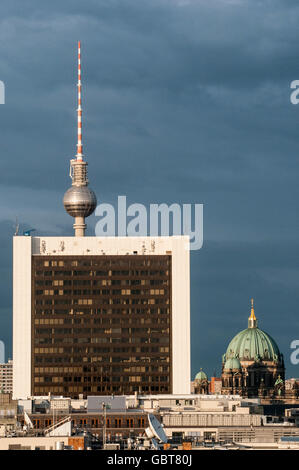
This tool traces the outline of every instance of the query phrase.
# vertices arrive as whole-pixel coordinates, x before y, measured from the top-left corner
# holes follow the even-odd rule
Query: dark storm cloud
[[[192,293],[192,349],[193,357],[199,359],[193,361],[193,374],[197,372],[199,366],[205,366],[210,375],[215,369],[219,372],[221,368],[221,355],[225,353],[229,342],[235,334],[247,327],[247,322],[250,312],[250,297],[255,298],[255,312],[258,319],[259,327],[275,338],[285,358],[286,365],[289,375],[298,375],[298,366],[290,365],[290,345],[291,341],[298,338],[299,325],[298,312],[299,296],[298,287],[299,280],[298,265],[298,255],[299,245],[298,241],[284,245],[280,243],[271,241],[262,242],[235,243],[227,242],[207,242],[205,248],[192,257],[193,288]]]
[[[1,140],[0,213],[3,229],[1,234],[2,294],[1,326],[5,337],[9,337],[11,253],[7,248],[12,232],[7,229],[17,214],[25,228],[33,227],[43,234],[72,234],[72,219],[63,212],[62,197],[70,182],[68,175],[69,160],[75,152],[76,125],[76,41],[82,40],[83,88],[83,145],[88,159],[91,184],[101,202],[116,202],[118,194],[126,194],[129,202],[204,203],[204,247],[197,253],[192,253],[192,271],[193,373],[201,366],[212,372],[217,367],[230,336],[246,325],[250,296],[256,296],[262,327],[275,337],[285,352],[298,326],[296,318],[298,301],[296,267],[298,248],[298,136],[299,108],[290,104],[290,81],[299,78],[298,51],[299,2],[282,0],[213,0],[208,2],[199,0],[133,0],[41,2],[16,0],[2,5],[0,24],[0,78],[6,84],[6,104],[0,107]],[[96,217],[89,219],[89,234],[93,233]]]

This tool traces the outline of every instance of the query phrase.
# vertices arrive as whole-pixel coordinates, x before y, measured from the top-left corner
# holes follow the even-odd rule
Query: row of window
[[[115,260],[110,257],[107,259],[100,257],[94,257],[88,260],[84,255],[84,258],[75,260],[73,259],[62,259],[40,260],[35,259],[35,265],[48,267],[50,266],[55,267],[59,266],[86,267],[90,266],[105,267],[110,267],[117,266],[118,268],[122,266],[127,268],[130,267],[157,266],[163,266],[168,265],[170,261],[169,257],[160,258],[156,256],[152,256],[149,258],[142,258],[138,257],[122,259],[118,257]]]
[[[142,337],[124,338],[125,337],[117,338],[107,338],[97,337],[93,338],[81,337],[76,338],[70,337],[62,337],[56,338],[43,337],[41,338],[34,338],[34,345],[67,344],[85,344],[83,345],[92,344],[114,344],[119,343],[123,345],[128,343],[133,344],[169,344],[169,338],[158,338],[152,337],[146,338]],[[153,348],[151,349],[147,349],[141,348],[143,352],[149,351],[156,352]]]
[[[65,347],[37,347],[33,349],[35,354],[61,354],[65,353],[70,355],[78,353],[106,353],[108,354],[113,352],[110,348],[86,347],[82,348],[78,347],[73,347],[69,348]],[[141,353],[169,353],[169,346],[164,346],[162,347],[139,347]],[[112,357],[110,362],[121,362],[125,361],[126,362],[129,358],[120,358],[118,361],[118,358]],[[88,341],[84,340],[78,341],[78,345],[80,343],[88,344]],[[135,343],[142,343],[142,341],[138,341],[134,339],[130,342]],[[105,343],[105,340],[100,342]],[[96,341],[91,341],[94,343]]]
[[[149,325],[153,324],[168,325],[170,322],[169,318],[162,317],[154,318],[150,317],[146,318],[107,318],[78,318],[35,318],[34,323],[36,325],[100,325],[98,324],[107,325],[126,325],[130,324],[139,325],[145,324]]]
[[[50,335],[48,336],[57,335],[61,335],[84,334],[121,334],[125,335],[130,334],[138,334],[145,333],[148,335],[157,334],[161,334],[165,335],[169,333],[169,328],[153,327],[150,328],[146,327],[140,328],[136,327],[132,328],[123,328],[119,327],[111,328],[86,328],[80,327],[82,328],[35,328],[35,335]]]
[[[99,324],[103,322],[109,323],[114,320],[110,317],[116,317],[120,322],[126,315],[126,320],[130,321],[130,316],[145,316],[148,320],[150,316],[165,315],[169,314],[169,308],[158,307],[156,308],[143,308],[139,309],[131,308],[118,308],[106,309],[102,308],[100,309],[96,308],[72,309],[63,309],[55,307],[56,308],[36,308],[34,312],[35,316],[40,315],[42,316],[47,315],[55,315],[58,310],[60,315],[62,310],[66,311],[68,316],[70,311],[77,313],[82,311],[86,313],[86,317],[83,321],[87,321],[90,323]],[[101,316],[101,318],[96,319],[92,319],[91,316],[95,316]],[[141,321],[141,319],[135,317],[134,321]],[[104,319],[107,314],[110,318],[106,320]],[[71,323],[75,320],[69,319],[69,323]],[[158,320],[159,317],[155,317],[155,321]]]
[[[82,366],[82,363],[104,363],[108,365],[113,363],[114,365],[118,363],[125,367],[129,364],[134,363],[143,364],[158,363],[156,364],[169,363],[170,361],[169,356],[131,356],[126,358],[112,357],[110,355],[92,356],[85,356],[79,355],[69,356],[54,356],[51,355],[47,356],[34,356],[35,364],[63,364],[64,367],[68,364],[77,364]],[[139,348],[134,348],[136,349],[135,353],[140,353]]]
[[[145,428],[147,422],[146,418],[106,418],[106,428]],[[74,427],[82,427],[86,428],[88,427],[95,428],[101,428],[102,430],[104,424],[102,415],[101,418],[79,418],[71,420]],[[44,427],[48,427],[52,425],[53,420],[49,418],[45,419],[31,418],[31,420],[35,429],[39,429]],[[22,422],[22,419],[19,420]]]
[[[83,279],[69,280],[35,280],[35,287],[66,286],[72,286],[77,287],[86,286],[90,287],[101,286],[143,286],[141,285],[157,286],[168,285],[169,283],[168,279],[124,279],[114,280],[109,279],[87,280]]]
[[[53,394],[67,394],[76,397],[80,394],[87,395],[91,393],[95,393],[110,394],[112,393],[129,395],[133,394],[137,391],[155,393],[169,393],[171,388],[167,385],[129,385],[108,385],[92,386],[88,385],[74,386],[52,386],[46,385],[42,386],[40,385],[34,387],[34,395],[46,395],[50,392]]]
[[[168,294],[168,292],[163,289],[147,289],[143,290],[139,289],[97,289],[93,290],[87,289],[73,289],[72,291],[68,290],[58,289],[46,289],[42,290],[36,290],[35,295],[43,295],[47,296],[52,295],[59,296],[72,294],[72,296],[83,295],[103,296],[128,295],[141,295],[145,296],[162,295]],[[83,300],[77,299],[77,303],[86,303],[85,301],[86,299]],[[93,303],[91,299],[88,303]]]
[[[132,383],[149,382],[169,382],[169,376],[134,376],[136,375],[128,376],[104,376],[100,377],[80,376],[64,376],[66,377],[58,376],[37,376],[33,379],[36,384],[43,383],[55,383],[57,384],[73,382],[76,383],[102,382],[117,383],[128,382]]]
[[[158,299],[160,298],[154,298],[150,299],[146,298],[113,298],[106,298],[100,297],[102,298],[88,299],[72,299],[72,305],[94,305],[92,304],[101,305],[166,305],[170,303],[168,298]],[[75,310],[71,309],[71,310],[64,309],[59,312],[74,314],[72,313],[82,312],[98,314],[97,309],[84,310]],[[43,295],[38,290],[34,295]]]
[[[145,372],[169,372],[169,366],[156,366],[153,365],[149,366],[133,366],[129,367],[113,366],[112,367],[108,366],[82,367],[83,366],[63,367],[35,367],[34,372],[38,374],[73,373],[92,373],[96,372],[101,373],[107,373],[112,374],[122,372],[122,373]]]
[[[146,276],[153,277],[168,277],[170,272],[166,269],[167,270],[154,270],[144,271],[140,270],[120,271],[102,270],[104,271],[82,270],[35,270],[35,276],[39,277],[49,277],[58,276],[71,277],[75,276],[88,277],[104,277],[111,276],[138,277],[138,278]]]

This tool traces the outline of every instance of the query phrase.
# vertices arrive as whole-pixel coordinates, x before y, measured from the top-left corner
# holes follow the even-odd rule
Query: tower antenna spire
[[[82,133],[82,117],[81,96],[81,47],[81,43],[82,42],[78,41],[78,81],[77,85],[78,89],[78,98],[77,119],[77,153],[76,155],[77,161],[82,161],[83,159]]]
[[[65,193],[63,201],[66,212],[76,220],[73,226],[75,231],[75,236],[84,236],[86,228],[85,219],[94,212],[97,202],[96,196],[92,190],[88,187],[87,168],[87,162],[83,160],[82,143],[82,118],[81,95],[81,43],[79,40],[78,45],[78,97],[77,120],[77,153],[74,159],[71,159],[70,164],[70,176],[72,180],[72,187]]]

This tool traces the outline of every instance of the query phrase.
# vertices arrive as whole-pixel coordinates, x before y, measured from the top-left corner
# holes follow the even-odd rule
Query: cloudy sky
[[[222,356],[231,338],[246,326],[250,308],[250,298],[254,296],[259,326],[275,338],[285,356],[288,376],[299,376],[298,366],[290,365],[290,342],[299,338],[298,203],[299,107],[290,103],[290,82],[299,78],[299,6],[297,0],[78,0],[43,2],[36,0],[2,2],[0,24],[0,78],[6,86],[6,103],[0,107],[1,157],[0,186],[0,255],[1,259],[0,310],[0,337],[5,341],[7,357],[12,354],[12,240],[15,217],[19,218],[21,230],[33,227],[42,235],[72,235],[72,220],[63,210],[62,197],[70,182],[68,175],[69,160],[75,153],[76,125],[76,48],[78,39],[82,42],[84,136],[84,151],[88,160],[91,185],[101,202],[116,203],[118,195],[126,195],[129,203],[204,203],[204,246],[191,255],[192,376],[202,367],[209,374],[220,373]],[[96,216],[88,219],[90,235],[94,234]]]

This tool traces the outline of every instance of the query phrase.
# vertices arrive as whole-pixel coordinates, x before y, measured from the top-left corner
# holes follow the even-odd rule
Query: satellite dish
[[[32,236],[29,234],[32,234],[30,233],[36,231],[36,229],[29,229],[31,230],[27,230],[23,232],[23,236]]]
[[[149,438],[154,439],[152,438],[157,438],[159,442],[162,441],[163,443],[167,443],[167,437],[163,428],[163,427],[156,417],[152,414],[148,414],[149,427],[145,429],[146,434]]]

